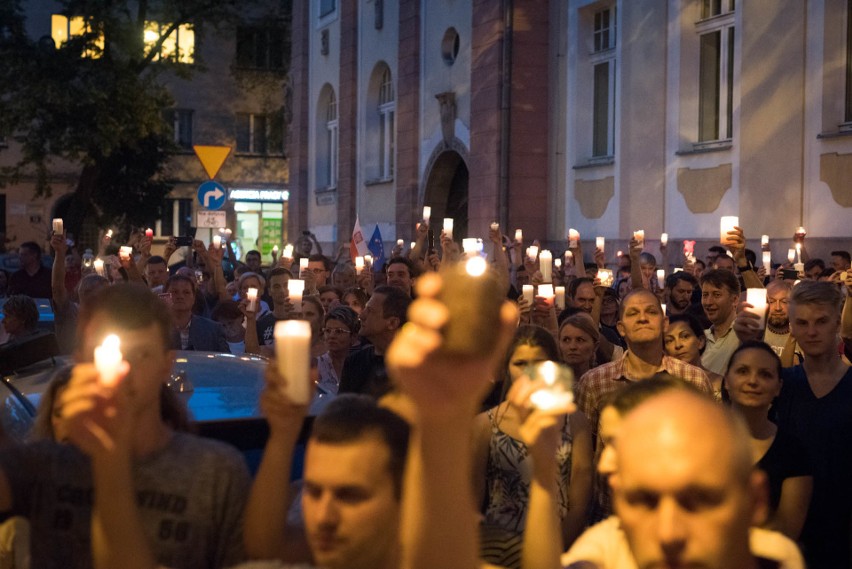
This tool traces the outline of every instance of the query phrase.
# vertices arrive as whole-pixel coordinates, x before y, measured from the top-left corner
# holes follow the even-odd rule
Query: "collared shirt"
[[[701,362],[704,368],[717,374],[724,375],[727,370],[727,366],[731,356],[740,344],[739,339],[733,329],[732,323],[727,332],[718,337],[715,333],[715,326],[705,330],[706,342],[706,348],[701,358]]]

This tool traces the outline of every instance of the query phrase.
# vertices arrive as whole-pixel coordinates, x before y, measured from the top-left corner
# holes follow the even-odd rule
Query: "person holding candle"
[[[751,341],[743,344],[732,354],[724,380],[725,389],[731,405],[745,419],[750,435],[750,445],[755,466],[765,472],[768,479],[770,515],[767,526],[780,531],[792,539],[798,539],[805,521],[813,488],[813,472],[808,450],[796,436],[779,427],[769,419],[771,407],[780,393],[782,385],[781,375],[782,367],[781,361],[771,347],[762,342]]]
[[[168,279],[169,273],[166,258],[155,255],[148,258],[145,265],[144,274],[148,287],[159,292]]]
[[[748,309],[755,308],[746,301],[741,303],[741,309],[734,322],[734,331],[741,342],[762,340],[773,348],[775,352],[781,359],[783,367],[789,367],[801,362],[801,350],[790,332],[790,324],[788,312],[789,304],[789,297],[794,286],[788,281],[777,279],[769,282],[766,287],[766,292],[768,309],[765,328],[761,325],[759,317]]]
[[[307,269],[313,273],[313,288],[310,289],[313,295],[319,288],[328,284],[328,278],[331,273],[331,262],[326,256],[319,254],[315,254],[308,257],[308,265]],[[306,285],[306,295],[308,292],[308,288]],[[299,278],[305,278],[303,275]]]
[[[256,354],[271,355],[274,342],[274,329],[276,322],[291,318],[293,308],[289,300],[289,293],[288,284],[291,278],[291,274],[286,268],[277,267],[269,273],[269,291],[273,306],[272,310],[259,316],[257,312],[253,312],[247,309],[247,300],[240,303],[246,319],[246,352]]]
[[[718,374],[723,374],[727,368],[730,356],[740,343],[733,328],[740,291],[739,281],[733,272],[721,269],[713,269],[701,277],[700,282],[702,294],[702,306],[708,319],[711,323],[711,327],[706,330],[707,346],[702,357],[702,363],[705,368]]]
[[[120,284],[102,289],[80,313],[80,343],[68,386],[60,396],[63,425],[71,445],[46,440],[4,449],[0,456],[0,511],[14,511],[28,518],[32,528],[32,567],[92,567],[93,555],[114,567],[123,566],[130,554],[181,569],[228,566],[242,560],[242,518],[250,481],[244,459],[232,446],[179,431],[186,422],[186,409],[166,385],[171,373],[173,357],[169,347],[172,329],[168,309],[153,293],[138,285]],[[113,387],[104,386],[97,368],[91,363],[95,348],[110,333],[120,337],[119,383]],[[141,536],[125,549],[117,552],[131,535]],[[131,524],[132,533],[123,533],[124,522]],[[62,499],[73,494],[86,499]],[[178,528],[183,540],[174,539]],[[136,517],[137,507],[145,513]]]
[[[165,283],[164,292],[171,295],[170,309],[175,329],[172,341],[172,348],[176,349],[230,353],[224,330],[220,324],[206,318],[193,314],[193,308],[196,298],[196,288],[195,283],[191,278],[180,275],[174,275]]]
[[[852,269],[852,256],[848,251],[842,250],[837,250],[830,253],[832,267],[836,273],[837,272],[847,271]]]
[[[477,487],[477,496],[484,505],[482,557],[485,561],[504,567],[518,568],[520,560],[519,550],[524,529],[530,484],[527,448],[522,441],[520,431],[525,413],[504,398],[513,383],[526,373],[530,366],[547,360],[559,361],[558,348],[551,334],[538,326],[523,326],[518,329],[506,354],[502,371],[503,402],[477,416],[474,425],[474,480]],[[558,501],[562,546],[567,547],[582,531],[591,490],[591,462],[592,446],[586,419],[579,413],[561,415],[556,420],[561,442],[554,463],[558,479]]]

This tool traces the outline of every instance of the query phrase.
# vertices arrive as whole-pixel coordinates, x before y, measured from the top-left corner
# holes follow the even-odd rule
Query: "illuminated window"
[[[153,61],[168,60],[181,63],[194,63],[195,47],[195,36],[194,27],[190,24],[182,24],[171,30],[172,24],[162,24],[152,21],[145,23],[144,40],[147,54],[156,48],[164,34],[168,33],[159,48],[158,52]]]
[[[695,26],[699,36],[699,130],[698,141],[702,142],[731,139],[733,123],[734,51],[734,20],[735,0],[704,0],[702,7],[702,20]]]
[[[75,16],[70,18],[60,14],[53,14],[51,17],[51,36],[58,48],[61,47],[72,38],[78,38],[91,33],[91,27],[82,16]],[[101,33],[93,42],[93,46],[86,48],[83,53],[83,57],[98,58],[104,49],[104,40]]]

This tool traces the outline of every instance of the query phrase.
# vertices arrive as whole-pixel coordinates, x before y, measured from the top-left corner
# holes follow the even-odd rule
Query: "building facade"
[[[664,231],[674,240],[697,239],[707,246],[718,241],[720,216],[737,214],[754,250],[761,234],[768,234],[781,262],[797,226],[807,227],[812,253],[824,256],[833,248],[848,248],[852,220],[852,37],[850,0],[303,0],[294,4],[293,71],[294,122],[290,136],[291,182],[290,239],[301,227],[311,227],[324,244],[347,243],[357,217],[367,234],[378,224],[384,240],[410,239],[425,204],[432,208],[432,220],[454,217],[456,238],[486,235],[489,222],[499,220],[507,234],[520,227],[526,236],[560,244],[571,226],[587,240],[601,234],[616,248],[624,248],[633,230],[643,229],[652,244]]]

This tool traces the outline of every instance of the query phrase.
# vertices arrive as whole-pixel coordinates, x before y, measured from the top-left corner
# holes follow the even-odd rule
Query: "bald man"
[[[753,569],[776,566],[767,560],[756,557],[749,551],[749,527],[761,523],[768,514],[764,473],[753,469],[747,429],[725,409],[698,395],[678,390],[652,398],[625,417],[616,442],[618,469],[611,479],[616,509],[638,567],[642,569],[689,566],[710,569]]]

